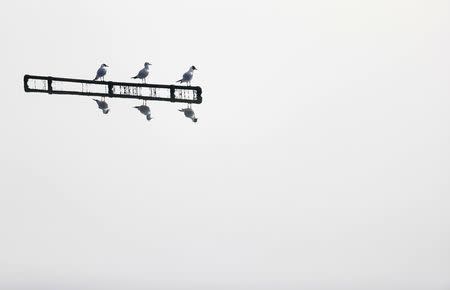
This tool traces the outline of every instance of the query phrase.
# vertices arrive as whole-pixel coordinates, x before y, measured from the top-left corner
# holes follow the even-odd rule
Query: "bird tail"
[[[176,81],[176,83],[182,83],[183,79],[179,79],[181,80]]]
[[[139,76],[136,76],[132,77],[132,79],[137,79],[138,77]]]
[[[98,77],[97,77],[92,80],[94,81],[98,80]]]

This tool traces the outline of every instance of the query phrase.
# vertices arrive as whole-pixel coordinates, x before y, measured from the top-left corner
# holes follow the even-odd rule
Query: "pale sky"
[[[388,0],[368,1],[190,1],[3,1],[0,6],[2,102],[0,108],[0,289],[119,289],[281,289],[405,289],[448,290],[450,284],[450,1]],[[149,82],[171,84],[193,64],[199,69],[192,83],[203,88],[204,104],[194,106],[199,122],[194,124],[177,111],[181,104],[149,103],[155,119],[148,123],[133,107],[137,101],[110,99],[111,114],[103,115],[89,97],[25,94],[22,82],[23,74],[32,74],[92,79],[101,62],[110,65],[107,80],[128,81],[148,61],[152,63]]]

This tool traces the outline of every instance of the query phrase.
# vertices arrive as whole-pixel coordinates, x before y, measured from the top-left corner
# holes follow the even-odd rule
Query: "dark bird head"
[[[198,118],[192,118],[192,120],[195,124],[198,120]]]
[[[198,70],[195,66],[191,66],[191,70]]]
[[[146,67],[151,65],[151,63],[147,62],[145,62],[144,66]]]
[[[106,64],[103,64],[100,66],[105,67],[110,67]]]
[[[149,122],[152,118],[153,119],[150,114],[146,116],[146,118]]]
[[[108,114],[110,110],[109,108],[107,109],[102,110],[104,114]]]

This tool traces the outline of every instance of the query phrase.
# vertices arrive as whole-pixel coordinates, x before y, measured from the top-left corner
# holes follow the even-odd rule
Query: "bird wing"
[[[96,78],[100,78],[106,75],[106,69],[105,69],[102,67],[97,70]]]
[[[148,71],[144,68],[145,69],[141,69],[138,74],[137,77],[140,78],[146,78],[148,75]]]
[[[192,73],[188,72],[187,72],[183,74],[183,82],[190,81],[192,78]]]

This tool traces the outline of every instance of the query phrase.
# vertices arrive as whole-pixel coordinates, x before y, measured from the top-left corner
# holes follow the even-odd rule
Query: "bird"
[[[97,71],[96,76],[94,79],[94,81],[99,80],[97,79],[102,79],[104,82],[104,76],[106,75],[107,71],[107,69],[105,68],[109,67],[108,65],[104,64],[103,63]]]
[[[198,120],[199,119],[195,117],[195,112],[191,109],[193,108],[187,108],[183,109],[179,109],[179,111],[184,113],[185,117],[190,118],[193,122],[197,122]]]
[[[132,77],[132,79],[140,79],[144,82],[146,82],[146,79],[149,74],[149,68],[151,64],[145,61],[144,68],[140,70],[136,76]]]
[[[110,110],[107,103],[103,100],[92,99],[97,103],[99,109],[101,109],[102,110],[104,114],[108,114]]]
[[[147,117],[145,118],[149,121],[154,118],[151,117],[151,112],[150,108],[146,105],[142,105],[140,106],[135,106],[134,108],[138,109],[140,112],[141,113]]]
[[[191,81],[193,77],[193,74],[195,70],[199,70],[194,66],[191,66],[189,70],[185,73],[183,75],[182,79],[178,80],[177,83],[188,83],[186,84],[191,85]]]

